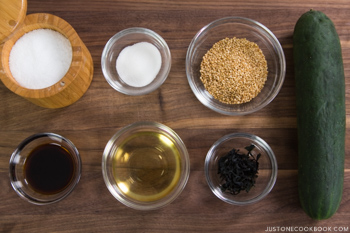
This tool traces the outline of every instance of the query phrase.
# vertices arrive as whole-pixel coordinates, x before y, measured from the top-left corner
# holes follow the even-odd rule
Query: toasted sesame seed
[[[250,101],[258,95],[262,90],[267,79],[268,70],[267,69],[267,62],[263,53],[257,44],[246,39],[235,38],[226,38],[217,42],[207,52],[203,57],[200,72],[201,76],[200,78],[206,89],[213,97],[221,102],[229,104],[242,104]]]

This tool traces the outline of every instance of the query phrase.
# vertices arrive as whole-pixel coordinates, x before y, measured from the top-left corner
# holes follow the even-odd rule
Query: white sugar
[[[116,68],[119,75],[122,80],[127,84],[134,87],[142,87],[147,85],[151,83],[155,78],[159,72],[162,63],[161,59],[161,55],[157,47],[147,42],[140,42],[133,45],[124,48],[120,53],[117,59],[116,64]]]
[[[11,50],[9,60],[9,64],[12,75],[21,86],[30,89],[40,89],[49,87],[58,82],[62,78],[63,78],[69,69],[72,61],[72,48],[69,40],[60,33],[50,29],[36,29],[25,34],[20,38],[19,38]]]

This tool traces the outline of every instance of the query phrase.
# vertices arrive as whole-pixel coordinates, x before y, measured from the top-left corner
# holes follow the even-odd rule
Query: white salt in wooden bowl
[[[67,106],[75,102],[82,97],[89,87],[92,80],[93,72],[93,63],[91,55],[87,48],[71,25],[64,20],[54,15],[43,13],[39,13],[37,14],[27,15],[21,25],[17,27],[16,31],[11,35],[3,45],[1,54],[0,73],[0,77],[5,86],[14,93],[26,99],[39,106],[49,108],[59,108]],[[51,86],[40,89],[29,89],[20,85],[12,75],[9,64],[9,59],[11,51],[17,40],[23,36],[23,35],[37,29],[49,29],[54,30],[60,33],[70,41],[72,48],[72,62],[66,74],[58,82]]]

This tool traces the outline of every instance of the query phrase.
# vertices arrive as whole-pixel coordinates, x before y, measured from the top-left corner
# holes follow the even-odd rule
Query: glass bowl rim
[[[19,196],[30,203],[37,205],[45,205],[55,203],[60,201],[67,197],[74,189],[79,182],[81,177],[82,167],[82,163],[79,151],[73,143],[67,138],[58,134],[49,132],[43,132],[41,133],[36,133],[22,140],[11,155],[9,163],[9,172],[10,182],[12,187]],[[15,162],[17,157],[26,146],[32,142],[41,138],[47,138],[51,139],[54,138],[65,142],[70,148],[75,153],[71,155],[76,159],[77,163],[75,174],[71,182],[68,187],[61,192],[63,193],[55,194],[59,196],[56,199],[48,201],[37,200],[36,198],[29,195],[20,189],[16,183],[17,179],[15,173],[16,165],[17,163]]]
[[[190,172],[190,160],[188,151],[185,144],[177,133],[172,129],[164,124],[153,121],[138,121],[123,127],[116,132],[110,139],[107,143],[103,152],[102,159],[102,173],[104,181],[108,189],[114,198],[126,206],[138,210],[153,210],[158,209],[164,207],[172,202],[181,194],[187,183],[189,178]],[[141,129],[147,127],[144,129],[156,129],[166,133],[173,138],[180,150],[181,157],[184,161],[180,171],[182,171],[178,183],[174,189],[166,196],[158,200],[149,202],[135,201],[125,198],[123,194],[118,190],[118,187],[114,188],[113,181],[111,181],[108,175],[108,168],[107,159],[111,156],[110,152],[113,147],[116,140],[120,137],[127,133],[131,130],[140,128]]]
[[[249,18],[236,16],[228,16],[213,21],[201,28],[196,34],[191,41],[187,50],[185,63],[186,65],[186,74],[189,85],[196,97],[203,105],[212,110],[221,114],[233,116],[244,115],[250,114],[260,110],[265,107],[274,100],[280,91],[283,85],[285,79],[286,69],[286,64],[285,55],[282,47],[279,41],[272,31],[266,27],[266,26],[259,22]],[[198,40],[203,34],[207,33],[211,29],[227,23],[238,23],[244,25],[252,25],[259,29],[259,33],[266,35],[273,41],[273,46],[278,56],[277,58],[279,61],[279,68],[280,72],[279,77],[277,84],[274,88],[274,90],[266,100],[261,104],[257,107],[248,111],[244,111],[240,112],[223,110],[224,109],[219,108],[214,105],[204,97],[202,96],[201,92],[197,86],[192,80],[195,78],[191,76],[191,57],[195,50],[195,45]]]
[[[113,35],[107,42],[104,47],[102,52],[101,59],[101,67],[103,75],[110,86],[117,91],[126,95],[136,96],[140,95],[144,95],[152,92],[159,88],[166,80],[169,75],[171,68],[172,59],[171,52],[167,43],[164,38],[154,31],[150,29],[142,27],[131,27],[122,30]],[[149,84],[145,86],[141,87],[134,87],[127,85],[127,88],[120,87],[114,83],[115,81],[110,76],[107,71],[107,64],[108,66],[107,56],[113,45],[121,38],[130,34],[141,34],[146,35],[152,38],[158,42],[164,50],[164,54],[165,54],[169,61],[166,63],[164,63],[164,58],[162,55],[162,66],[165,71],[164,75],[160,78],[157,79],[159,80],[156,84],[152,82],[158,78],[157,77]]]
[[[278,173],[278,167],[277,160],[274,153],[269,145],[263,139],[258,136],[248,133],[231,133],[222,137],[215,142],[210,148],[206,156],[205,161],[204,167],[206,179],[207,183],[213,193],[221,200],[227,203],[234,205],[247,205],[255,203],[263,199],[270,193],[274,186],[276,182]],[[213,156],[215,156],[214,150],[223,143],[236,138],[242,138],[247,139],[253,141],[260,146],[261,146],[266,153],[268,158],[271,163],[271,176],[268,183],[264,189],[260,194],[253,198],[245,201],[238,201],[231,199],[227,198],[223,196],[221,191],[214,186],[209,174],[209,165]]]

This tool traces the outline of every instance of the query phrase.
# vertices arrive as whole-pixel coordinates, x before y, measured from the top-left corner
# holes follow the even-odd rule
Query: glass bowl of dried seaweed
[[[212,146],[208,152],[205,161],[205,173],[208,184],[213,193],[221,200],[230,204],[239,205],[245,205],[254,203],[259,201],[268,195],[274,186],[277,178],[277,162],[274,154],[271,148],[264,140],[257,136],[245,133],[233,133],[225,136],[216,141]]]

